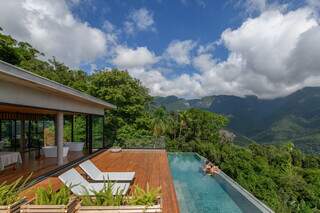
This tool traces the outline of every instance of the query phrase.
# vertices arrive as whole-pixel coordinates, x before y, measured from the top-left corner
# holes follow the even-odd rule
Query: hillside
[[[306,152],[315,153],[320,153],[320,87],[307,87],[291,94],[285,97],[267,100],[252,96],[241,97],[221,95],[217,96],[210,96],[199,99],[188,100],[174,96],[162,97],[156,97],[153,103],[157,106],[164,106],[170,111],[181,110],[191,108],[196,108],[208,110],[214,112],[223,114],[228,116],[230,120],[229,128],[236,133],[240,139],[238,144],[245,144],[243,138],[247,137],[259,143],[270,144],[274,144],[292,140],[296,145]]]

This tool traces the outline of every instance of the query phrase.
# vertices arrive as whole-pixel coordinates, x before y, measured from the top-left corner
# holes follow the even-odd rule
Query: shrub
[[[161,191],[160,187],[156,188],[151,188],[147,182],[146,190],[143,189],[135,184],[133,192],[131,197],[127,197],[123,195],[123,190],[118,190],[114,194],[112,189],[115,183],[110,182],[106,182],[104,188],[100,191],[92,190],[93,195],[89,195],[89,190],[85,196],[81,196],[81,204],[84,206],[109,206],[132,205],[141,205],[150,206],[154,205],[158,203],[158,199],[160,196],[160,191]]]
[[[143,189],[136,185],[135,186],[131,199],[129,199],[128,204],[131,205],[142,205],[151,206],[157,204],[158,198],[159,198],[161,193],[161,189],[160,187],[154,188],[150,188],[149,184],[147,182],[146,190]]]
[[[41,187],[36,190],[35,195],[35,199],[34,204],[39,205],[67,205],[70,199],[71,194],[70,190],[67,186],[63,186],[57,191],[53,190],[52,186],[49,182],[49,186],[47,188]]]
[[[109,182],[105,182],[104,188],[100,191],[96,191],[94,190],[90,191],[95,195],[90,195],[89,191],[85,188],[87,195],[81,197],[82,205],[85,206],[119,206],[124,204],[124,201],[123,190],[116,191],[115,195],[113,195],[113,191],[112,189],[114,185],[114,183]]]
[[[19,196],[19,194],[25,186],[32,174],[30,174],[27,178],[23,180],[23,177],[21,177],[14,182],[10,184],[7,184],[7,182],[4,182],[0,184],[0,205],[10,205],[16,202],[21,199]]]

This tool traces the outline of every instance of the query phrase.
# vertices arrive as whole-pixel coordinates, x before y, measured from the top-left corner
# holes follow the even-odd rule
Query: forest
[[[222,170],[250,192],[277,212],[320,212],[320,156],[304,154],[289,141],[278,145],[260,145],[254,142],[247,147],[241,147],[232,143],[232,141],[220,134],[221,130],[227,127],[229,120],[224,116],[211,112],[198,109],[189,109],[171,113],[162,107],[155,107],[152,102],[153,98],[139,80],[132,78],[128,72],[116,69],[108,70],[97,70],[90,74],[80,69],[72,69],[55,59],[46,59],[45,55],[34,48],[30,44],[16,40],[10,36],[0,32],[0,60],[4,61],[81,91],[109,102],[117,106],[117,109],[106,112],[105,123],[107,131],[106,136],[112,143],[124,147],[164,147],[169,151],[192,151],[204,156],[219,166]]]

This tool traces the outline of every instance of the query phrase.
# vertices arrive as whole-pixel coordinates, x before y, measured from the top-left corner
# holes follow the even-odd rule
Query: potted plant
[[[74,196],[72,196],[70,189],[66,186],[65,185],[61,187],[57,192],[53,189],[51,184],[49,184],[49,186],[45,188],[43,187],[38,188],[35,192],[35,198],[30,200],[26,203],[21,206],[21,212],[26,212],[30,213],[37,212],[66,212],[71,213],[76,212],[77,201]]]
[[[147,190],[144,190],[136,185],[132,196],[126,196],[122,195],[122,191],[114,193],[112,189],[113,184],[109,182],[106,184],[104,189],[100,191],[92,191],[93,195],[87,195],[80,197],[80,205],[77,212],[90,213],[100,212],[111,213],[116,212],[120,213],[131,212],[139,213],[146,212],[161,212],[160,197],[160,188],[151,189],[147,183]]]
[[[19,194],[25,186],[32,174],[30,174],[30,176],[24,180],[23,181],[23,177],[21,177],[14,182],[10,184],[7,184],[7,182],[4,182],[0,184],[0,212],[3,213],[11,213],[20,212],[20,208],[22,204],[26,203],[27,200],[24,198],[20,198]]]
[[[131,197],[129,197],[127,202],[129,206],[130,205],[134,206],[135,209],[140,210],[137,212],[144,212],[148,209],[148,212],[162,212],[161,201],[161,187],[153,188],[150,187],[148,183],[147,183],[146,187],[146,191],[137,185],[134,186],[134,189]]]
[[[122,151],[121,147],[117,144],[119,143],[114,143],[112,147],[111,146],[110,151],[113,153],[117,153]]]
[[[99,211],[108,212],[110,206],[119,206],[124,204],[124,197],[121,190],[116,192],[117,193],[113,193],[113,183],[109,181],[105,183],[104,188],[100,191],[91,190],[91,194],[85,187],[84,190],[87,191],[86,195],[80,197],[80,206],[78,210],[78,212],[94,212]]]

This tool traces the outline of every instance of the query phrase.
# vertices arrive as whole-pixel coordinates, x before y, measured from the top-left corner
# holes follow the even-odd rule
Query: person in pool
[[[218,174],[220,171],[220,169],[212,163],[210,161],[206,160],[204,165],[203,166],[203,171],[207,174],[211,175]]]
[[[211,167],[210,172],[211,175],[218,174],[220,173],[220,171],[219,167],[214,165],[215,166]]]
[[[206,173],[208,173],[211,169],[213,166],[213,165],[210,161],[206,160],[204,165],[203,166],[203,171]]]

